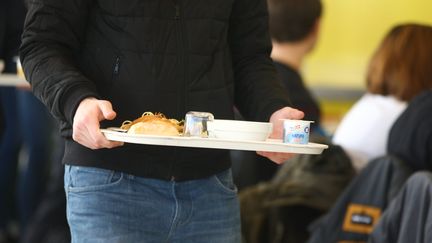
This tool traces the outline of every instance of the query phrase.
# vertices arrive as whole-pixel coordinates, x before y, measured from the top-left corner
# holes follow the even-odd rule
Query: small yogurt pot
[[[296,120],[284,119],[283,124],[283,142],[285,143],[296,144],[309,144],[310,124],[314,122],[312,121],[300,120]]]

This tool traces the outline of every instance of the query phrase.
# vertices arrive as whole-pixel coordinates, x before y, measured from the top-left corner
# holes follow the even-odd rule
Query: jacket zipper
[[[114,64],[113,71],[113,76],[117,76],[119,74],[120,62],[120,58],[121,57],[117,56]]]
[[[174,0],[175,10],[175,15],[174,19],[177,20],[181,19],[180,18],[180,7],[178,3],[178,0]]]
[[[186,106],[187,94],[187,72],[188,68],[187,65],[186,48],[186,44],[183,26],[184,25],[182,15],[182,11],[181,6],[179,0],[172,0],[174,4],[175,12],[174,18],[175,20],[176,32],[177,38],[177,42],[179,46],[179,55],[180,65],[178,66],[182,68],[181,72],[183,72],[183,76],[178,84],[178,90],[184,92],[183,95],[179,95],[178,102],[178,113],[181,113],[181,111],[185,110]]]
[[[179,47],[178,52],[179,50],[179,67],[182,68],[181,72],[183,72],[182,79],[181,77],[177,85],[179,91],[184,92],[183,95],[179,95],[177,102],[177,113],[180,114],[186,108],[187,86],[186,88],[187,73],[188,67],[187,69],[186,54],[186,44],[183,28],[183,24],[182,11],[180,3],[181,0],[172,0],[175,10],[174,17],[175,23],[177,42]],[[174,157],[173,161],[176,160],[182,160],[181,155],[176,148],[173,153]],[[172,162],[170,166],[171,181],[175,181],[176,177],[172,174],[174,165]]]

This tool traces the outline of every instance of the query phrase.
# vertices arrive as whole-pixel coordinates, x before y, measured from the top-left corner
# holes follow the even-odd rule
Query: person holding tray
[[[151,146],[108,141],[99,129],[119,125],[124,121],[134,119],[147,111],[160,112],[171,118],[181,120],[189,110],[211,112],[217,119],[234,119],[233,106],[237,107],[247,120],[274,122],[272,137],[282,138],[282,118],[301,119],[304,113],[291,107],[289,99],[278,78],[270,56],[271,43],[268,31],[266,0],[211,1],[207,0],[182,1],[178,0],[144,1],[131,0],[117,1],[65,0],[34,0],[29,3],[20,52],[25,74],[35,94],[61,123],[61,132],[66,141],[64,159],[65,169],[65,188],[67,199],[67,215],[73,242],[240,242],[240,220],[237,190],[232,180],[228,150]],[[285,153],[258,152],[279,164],[294,155]]]

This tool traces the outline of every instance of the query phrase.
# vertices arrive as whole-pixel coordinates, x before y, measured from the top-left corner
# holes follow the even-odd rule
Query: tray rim
[[[281,139],[268,139],[265,141],[241,140],[236,140],[213,138],[190,137],[178,136],[165,136],[157,135],[135,134],[129,134],[122,131],[117,131],[113,129],[121,130],[117,128],[109,128],[105,129],[100,129],[107,139],[114,141],[120,141],[130,143],[149,145],[171,146],[199,148],[222,149],[234,150],[257,151],[282,152],[304,154],[321,154],[323,150],[328,148],[328,145],[315,143],[301,144],[291,144],[283,143]]]

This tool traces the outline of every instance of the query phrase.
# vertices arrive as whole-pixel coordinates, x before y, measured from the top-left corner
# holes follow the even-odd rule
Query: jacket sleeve
[[[268,20],[267,5],[265,0],[235,0],[232,11],[229,30],[229,43],[232,55],[235,83],[235,103],[237,107],[246,119],[255,120],[268,121],[273,112],[285,106],[289,106],[290,102],[286,93],[278,77],[270,55],[272,47],[268,29]]]
[[[20,50],[20,57],[24,70],[27,79],[30,83],[34,93],[49,109],[54,116],[58,119],[72,124],[75,111],[81,100],[87,97],[98,97],[95,85],[80,72],[76,60],[85,39],[86,26],[88,17],[93,0],[30,0],[27,4],[28,11],[26,17]]]

